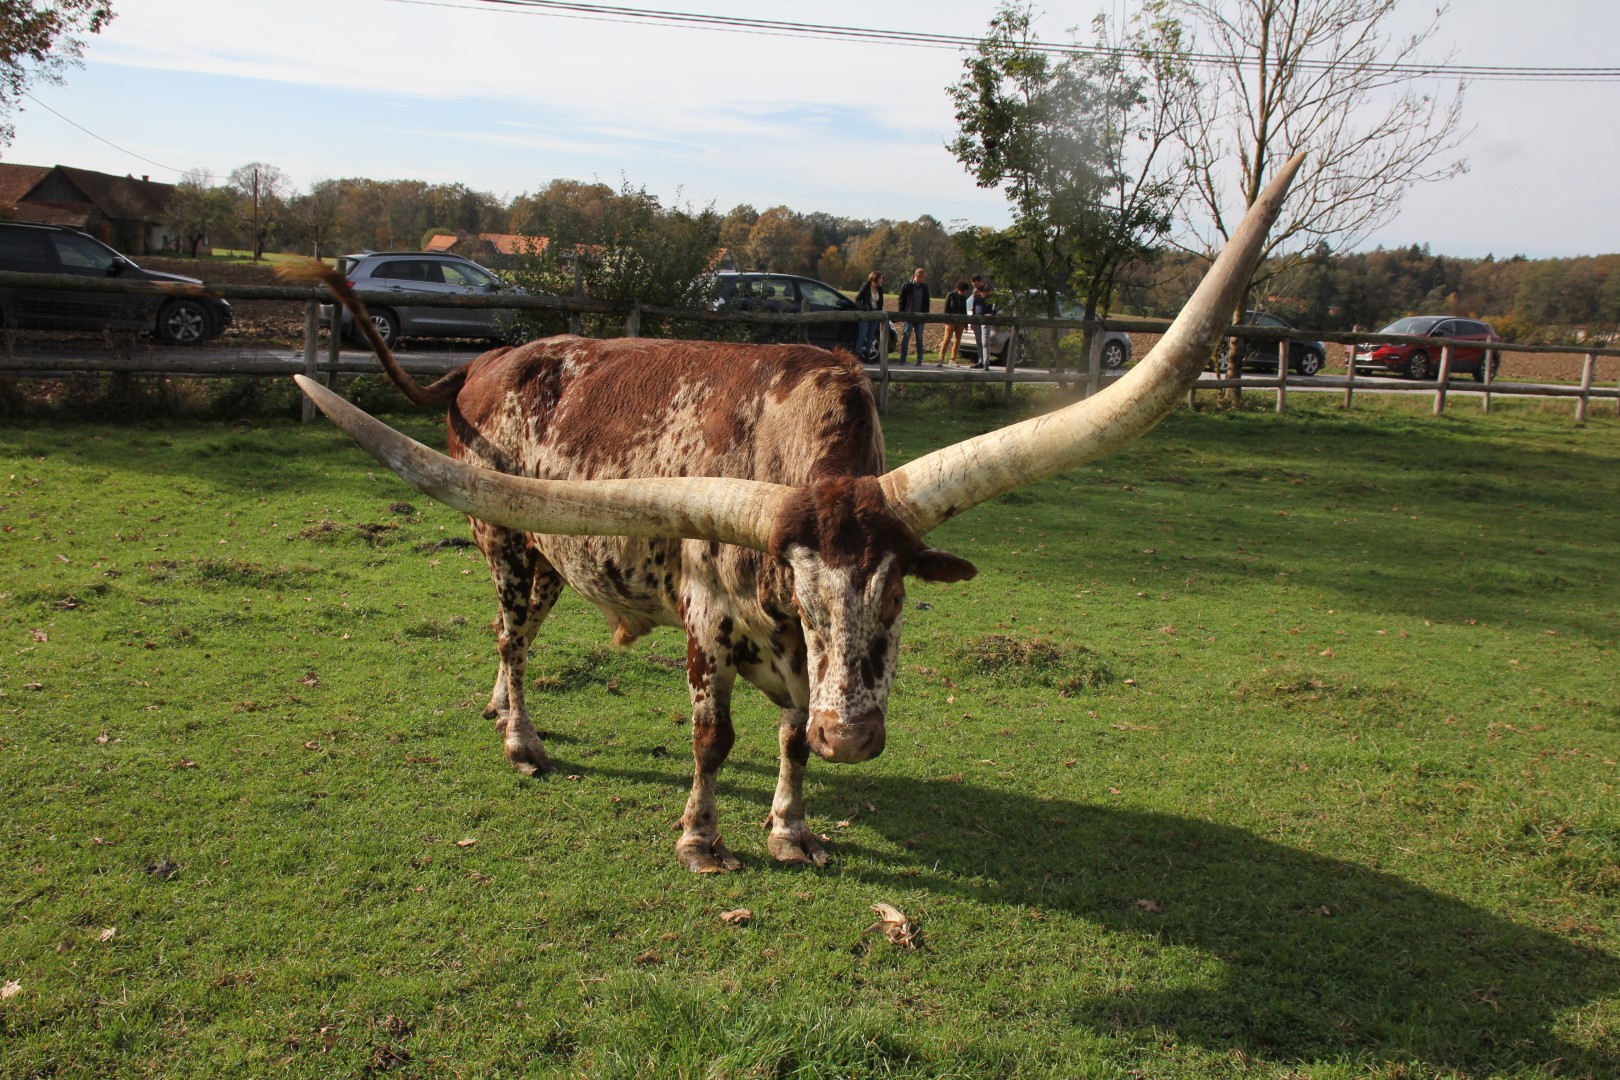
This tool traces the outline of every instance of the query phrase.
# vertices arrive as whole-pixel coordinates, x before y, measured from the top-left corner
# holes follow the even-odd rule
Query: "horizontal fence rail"
[[[525,310],[623,319],[625,336],[638,336],[642,319],[647,316],[721,327],[775,328],[804,334],[811,325],[877,322],[880,338],[876,375],[880,400],[885,406],[892,381],[1002,383],[1009,394],[1014,383],[1059,383],[1089,396],[1121,376],[1101,369],[1101,331],[1162,335],[1170,320],[1106,318],[1090,320],[1021,315],[960,315],[890,311],[756,312],[668,306],[629,301],[507,292],[456,295],[363,289],[355,294],[369,305]],[[1451,394],[1477,394],[1487,412],[1494,396],[1575,398],[1577,423],[1584,423],[1592,399],[1613,399],[1620,414],[1620,386],[1596,385],[1594,375],[1596,357],[1620,357],[1620,349],[1496,343],[1414,336],[1234,325],[1226,336],[1277,349],[1278,373],[1201,378],[1188,394],[1232,388],[1274,390],[1279,412],[1285,408],[1287,388],[1343,389],[1348,407],[1356,390],[1433,393],[1437,416]],[[335,332],[320,342],[317,310],[333,302],[325,286],[163,282],[0,271],[0,304],[12,289],[43,289],[167,297],[276,301],[306,305],[304,349],[166,347],[137,341],[131,331],[114,337],[110,352],[69,357],[42,357],[16,353],[8,331],[0,371],[51,376],[109,372],[208,376],[245,375],[326,374],[329,386],[342,374],[375,374],[378,367],[369,353],[342,357]],[[1001,373],[948,368],[890,371],[890,335],[896,322],[1013,329]],[[1356,376],[1352,355],[1346,357],[1346,376],[1293,376],[1289,371],[1289,342],[1305,340],[1345,345],[1422,344],[1441,353],[1436,379],[1417,380]],[[1583,355],[1579,386],[1497,382],[1493,363],[1482,361],[1483,380],[1470,385],[1449,380],[1452,349],[1484,349],[1491,358],[1510,353]],[[1028,338],[1054,331],[1093,331],[1091,353],[1073,370],[1016,370]],[[465,362],[466,357],[402,355],[401,366],[413,375],[441,375]]]

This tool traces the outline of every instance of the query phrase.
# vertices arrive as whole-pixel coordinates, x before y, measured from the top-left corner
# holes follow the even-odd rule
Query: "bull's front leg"
[[[715,873],[741,869],[741,861],[724,846],[718,828],[715,795],[718,773],[734,743],[734,732],[730,714],[730,698],[736,675],[723,650],[705,642],[689,630],[687,671],[692,708],[692,740],[695,767],[692,790],[681,819],[682,834],[676,845],[680,863],[694,873]]]
[[[824,865],[828,857],[818,837],[806,824],[803,805],[803,779],[809,751],[806,735],[808,714],[805,710],[783,709],[779,724],[779,775],[770,815],[765,822],[769,828],[768,849],[778,862]]]

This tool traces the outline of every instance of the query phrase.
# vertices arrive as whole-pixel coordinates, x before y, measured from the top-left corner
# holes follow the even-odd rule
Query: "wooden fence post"
[[[640,336],[641,313],[640,304],[636,303],[626,317],[624,337],[634,338]]]
[[[576,253],[574,260],[574,280],[573,297],[576,301],[584,299],[583,266],[580,255]],[[569,318],[569,333],[578,336],[582,331],[582,317],[579,310],[575,309],[570,311]]]
[[[1101,373],[1104,330],[1100,325],[1094,328],[1091,346],[1088,352],[1087,361],[1086,388],[1084,397],[1088,398],[1098,393],[1101,387]]]
[[[1285,412],[1286,402],[1286,392],[1290,344],[1288,340],[1283,340],[1278,343],[1278,368],[1275,412],[1280,415]]]
[[[318,376],[319,349],[317,321],[319,301],[312,299],[307,302],[304,341],[304,375],[312,380]],[[316,410],[314,403],[307,395],[303,395],[301,406],[301,422],[308,424],[315,418]],[[334,303],[333,310],[334,319],[338,318],[342,310]]]
[[[342,336],[341,331],[341,310],[334,302],[332,321],[333,325],[329,328],[324,385],[335,392],[338,384],[338,367]]]
[[[1004,376],[1004,403],[1010,403],[1013,384],[1013,374],[1021,353],[1021,338],[1020,327],[1015,323],[1011,328],[1008,342],[1004,350],[1003,357],[1005,367]]]
[[[1583,362],[1580,395],[1577,400],[1576,415],[1576,424],[1583,427],[1586,422],[1591,389],[1594,375],[1596,355],[1588,351],[1584,356]]]
[[[1442,346],[1440,364],[1438,374],[1438,380],[1433,407],[1433,415],[1438,417],[1443,414],[1450,374],[1450,368],[1451,350],[1449,346]]]
[[[1344,407],[1347,411],[1352,407],[1355,378],[1355,360],[1356,346],[1352,344],[1345,345],[1347,372]]]
[[[880,372],[879,395],[880,415],[887,415],[889,403],[890,372],[889,365],[890,329],[888,319],[885,314],[878,322],[877,331],[877,342]]]
[[[1482,395],[1482,413],[1488,414],[1491,408],[1492,388],[1494,382],[1495,368],[1501,354],[1487,350],[1482,361],[1484,377],[1483,381],[1484,387]]]

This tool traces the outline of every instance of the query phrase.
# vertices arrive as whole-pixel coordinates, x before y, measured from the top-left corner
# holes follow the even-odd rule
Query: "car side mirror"
[[[114,277],[121,275],[134,265],[127,260],[120,256],[115,258],[109,265],[106,271],[107,276]]]

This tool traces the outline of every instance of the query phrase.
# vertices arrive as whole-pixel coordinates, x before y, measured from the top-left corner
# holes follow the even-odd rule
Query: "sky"
[[[749,34],[533,14],[477,0],[113,0],[117,19],[87,43],[83,68],[68,71],[64,85],[36,84],[0,160],[33,165],[63,164],[172,182],[200,168],[219,179],[248,161],[274,163],[299,186],[342,177],[458,182],[508,198],[563,178],[645,187],[669,205],[788,207],[864,219],[933,216],[950,226],[1007,224],[1006,201],[998,191],[978,189],[945,147],[956,131],[947,88],[961,75],[959,50]],[[1620,82],[1475,82],[1465,92],[1467,175],[1409,191],[1399,216],[1362,247],[1420,245],[1452,256],[1569,256],[1620,251],[1620,200],[1611,196],[1620,156],[1613,118],[1620,113]],[[1528,16],[1522,0],[1456,0],[1438,38],[1465,64],[1615,67],[1620,8],[1613,0],[1550,0]],[[984,31],[994,3],[937,0],[921,7],[823,0],[809,7],[720,0],[617,0],[622,6],[976,36]],[[1128,11],[1128,0],[1048,1],[1039,23],[1043,39],[1062,42],[1100,10]],[[1399,16],[1422,20],[1434,4],[1405,4]]]

